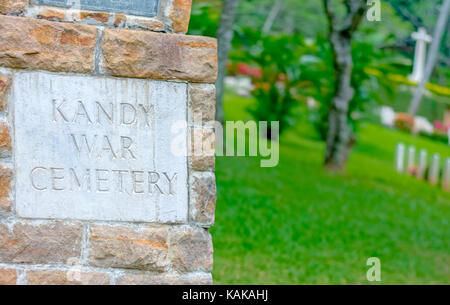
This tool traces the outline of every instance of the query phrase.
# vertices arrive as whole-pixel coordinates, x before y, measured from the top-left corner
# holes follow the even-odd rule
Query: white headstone
[[[439,180],[440,170],[440,155],[438,154],[434,154],[432,158],[432,161],[430,167],[428,178],[429,183],[433,185],[437,185]]]
[[[415,172],[416,168],[415,156],[415,152],[416,150],[414,146],[409,146],[408,151],[407,168],[407,172],[408,174],[412,174]]]
[[[180,222],[186,220],[188,213],[187,186],[187,158],[171,154],[171,127],[174,122],[186,120],[187,85],[183,83],[101,77],[65,75],[37,72],[15,72],[12,100],[15,114],[15,163],[19,165],[16,170],[16,200],[17,212],[21,217],[33,218],[98,220],[148,222]],[[181,136],[182,142],[188,138]]]
[[[431,43],[432,37],[428,35],[425,28],[419,28],[418,32],[412,34],[412,38],[416,41],[415,54],[413,69],[413,72],[409,79],[415,82],[419,82],[423,79],[424,75],[426,61],[427,51],[427,44]]]
[[[448,144],[450,147],[450,128],[448,128],[447,137],[448,135]]]
[[[404,172],[404,166],[405,160],[404,162],[405,154],[405,145],[402,143],[398,143],[396,149],[396,155],[395,159],[396,167],[397,172],[402,173]]]
[[[426,173],[427,167],[428,155],[426,150],[422,149],[419,154],[419,162],[417,170],[417,178],[422,179],[424,179]]]
[[[450,191],[450,158],[447,158],[445,162],[444,167],[442,181],[442,188],[446,191]]]

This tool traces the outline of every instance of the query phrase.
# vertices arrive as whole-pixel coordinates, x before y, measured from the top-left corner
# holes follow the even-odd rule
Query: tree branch
[[[348,15],[345,20],[344,25],[341,31],[343,32],[347,32],[350,36],[355,32],[359,25],[366,11],[366,5],[364,1],[362,0],[345,0],[345,7],[346,5],[348,11]]]
[[[339,28],[339,22],[331,2],[331,0],[322,0],[325,11],[329,24],[330,29],[330,33],[337,32],[345,33],[349,37],[355,32],[359,25],[363,17],[366,10],[366,5],[364,0],[345,0],[344,4],[347,10],[347,15],[345,19],[341,28]]]
[[[280,0],[275,0],[275,1],[271,9],[263,27],[263,33],[267,33],[270,32],[271,29],[275,20],[277,17],[281,9],[282,5],[282,1]]]
[[[334,10],[331,3],[331,0],[322,0],[322,1],[324,8],[325,13],[328,20],[329,25],[330,33],[334,32],[336,27],[337,27],[337,18]]]
[[[450,66],[450,57],[447,57],[442,54],[440,54],[439,60],[443,63],[448,66]]]
[[[418,27],[423,27],[423,22],[420,17],[415,16],[405,8],[401,6],[395,5],[393,5],[394,9],[401,15],[401,17],[411,22],[415,27],[420,28]]]

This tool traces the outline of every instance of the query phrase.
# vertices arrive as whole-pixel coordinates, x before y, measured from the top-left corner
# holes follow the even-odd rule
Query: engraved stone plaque
[[[157,15],[159,6],[159,0],[36,0],[37,4],[67,8],[71,8],[85,10],[102,11],[106,12],[119,13],[139,16],[154,17]]]
[[[182,222],[187,219],[188,199],[187,182],[186,131],[181,132],[181,136],[172,134],[173,123],[186,121],[186,84],[160,81],[83,76],[63,75],[41,72],[16,72],[12,92],[12,104],[14,108],[14,135],[16,174],[16,208],[19,216],[30,218],[69,219],[150,222]],[[182,153],[171,153],[172,139],[177,136]]]

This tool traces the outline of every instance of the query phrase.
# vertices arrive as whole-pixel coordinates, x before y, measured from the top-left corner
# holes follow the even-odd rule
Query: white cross
[[[423,79],[424,75],[425,65],[426,62],[427,44],[432,42],[432,36],[428,35],[425,28],[419,28],[418,32],[412,34],[412,38],[418,42],[416,42],[415,53],[413,71],[412,75],[410,75],[409,79],[415,82],[419,82]]]

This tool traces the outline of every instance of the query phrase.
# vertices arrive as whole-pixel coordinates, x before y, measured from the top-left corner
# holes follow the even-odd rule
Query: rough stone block
[[[96,273],[82,272],[75,269],[70,271],[48,270],[38,270],[28,271],[27,274],[28,279],[27,284],[30,285],[108,285],[110,282],[108,274],[102,273]]]
[[[73,223],[67,224],[60,222],[46,224],[35,224],[17,223],[12,227],[12,231],[5,225],[0,224],[0,262],[13,263],[47,264],[60,263],[66,263],[70,260],[78,259],[81,254],[81,248],[82,226],[80,223]]]
[[[106,29],[103,34],[101,46],[103,51],[103,62],[105,71],[113,76],[175,80],[175,79],[196,82],[214,83],[217,76],[217,39],[207,37],[191,36],[127,30]]]
[[[74,72],[87,73],[92,71],[94,66],[94,56],[97,34],[97,28],[91,26],[48,21],[29,18],[6,16],[0,16],[0,31],[2,38],[0,41],[0,66],[12,68],[22,68],[39,69],[58,72]]]
[[[5,110],[7,106],[7,95],[11,86],[12,80],[12,78],[8,75],[7,75],[0,73],[0,112]]]
[[[216,94],[215,85],[211,84],[189,84],[189,107],[190,117],[191,123],[194,118],[201,118],[203,124],[215,119],[215,110]]]
[[[12,269],[8,269],[0,268],[0,285],[15,285],[17,281],[17,274],[16,270]]]
[[[212,277],[210,273],[202,273],[190,273],[186,274],[172,273],[163,274],[145,273],[127,273],[121,276],[118,281],[118,285],[212,285]]]
[[[170,256],[171,258],[174,270],[182,272],[187,272],[202,271],[209,272],[212,270],[213,262],[213,252],[211,236],[207,230],[201,228],[185,226],[181,226],[173,228],[170,234],[169,239]]]
[[[11,188],[11,184],[12,176],[13,173],[11,169],[5,168],[3,168],[0,164],[0,199],[8,199]]]
[[[0,14],[14,14],[14,15],[22,13],[25,9],[27,5],[29,0],[0,0]]]
[[[209,129],[201,128],[192,128],[191,132],[190,143],[190,153],[189,160],[191,169],[198,171],[209,171],[214,170],[215,166],[215,135],[213,131]]]
[[[10,131],[9,130],[7,123],[3,122],[0,121],[0,155],[5,155],[3,154],[11,152],[12,148]]]
[[[191,221],[203,226],[212,226],[214,223],[216,200],[216,185],[214,173],[204,172],[192,172],[190,179],[190,203],[189,207],[190,215],[190,221]]]
[[[111,14],[103,12],[94,12],[82,11],[80,14],[80,16],[81,20],[90,19],[95,20],[101,23],[106,23],[111,18]]]
[[[139,269],[155,271],[165,271],[168,267],[170,263],[168,256],[168,245],[167,241],[168,235],[168,231],[166,227],[156,228],[147,227],[137,230],[127,227],[108,226],[104,225],[100,226],[96,225],[91,228],[89,263],[94,266],[132,269]]]
[[[40,18],[52,21],[63,21],[65,18],[65,13],[61,11],[58,11],[49,9],[45,8],[47,9],[42,9],[42,10],[38,12],[37,17]]]
[[[170,12],[170,17],[172,21],[172,31],[179,33],[187,33],[188,29],[190,17],[191,12],[192,0],[174,0]]]
[[[11,201],[7,199],[0,199],[0,212],[10,212],[11,210],[12,204],[11,206]]]

